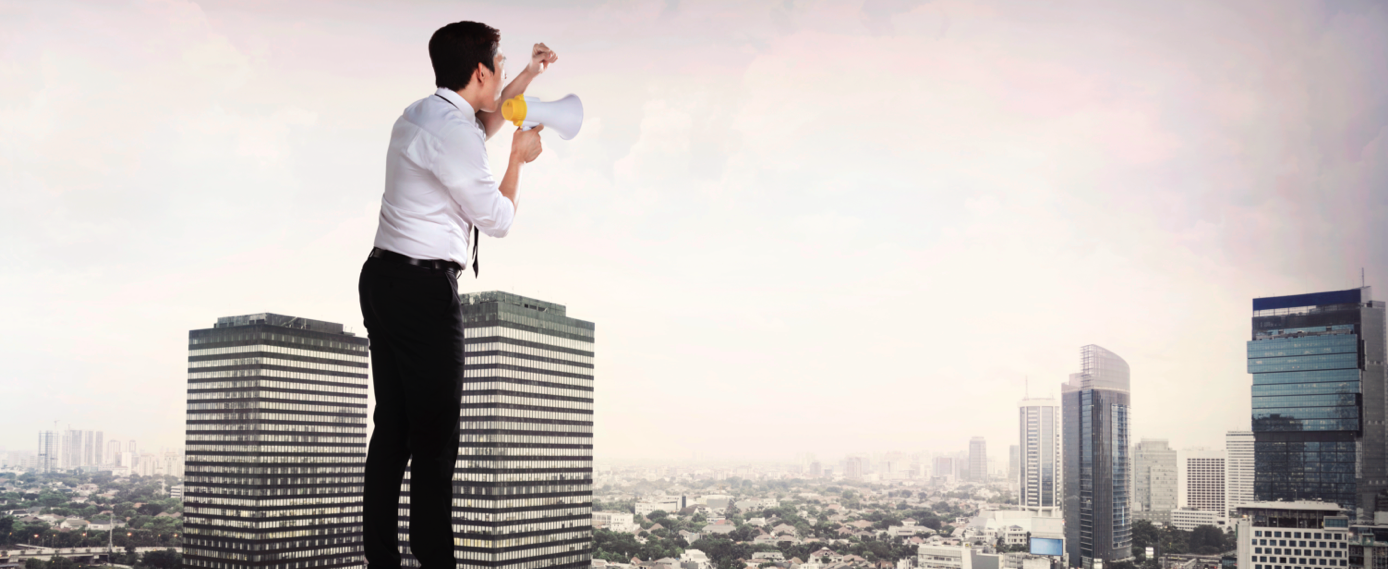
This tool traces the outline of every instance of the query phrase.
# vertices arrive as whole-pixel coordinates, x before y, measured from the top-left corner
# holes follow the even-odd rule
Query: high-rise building
[[[857,456],[847,457],[844,470],[846,478],[853,479],[861,479],[864,475],[864,458]]]
[[[137,448],[136,441],[132,439],[128,443],[127,452],[134,453],[138,452]]]
[[[1225,486],[1227,515],[1232,519],[1238,506],[1254,501],[1254,434],[1250,431],[1229,431],[1226,436]]]
[[[1254,492],[1256,501],[1323,501],[1341,505],[1359,519],[1372,519],[1375,509],[1388,509],[1388,464],[1385,398],[1385,303],[1370,300],[1370,287],[1347,290],[1253,299],[1252,338],[1247,344],[1249,373],[1253,375],[1252,401],[1255,471]]]
[[[1167,440],[1161,439],[1143,439],[1134,447],[1133,501],[1136,505],[1135,517],[1155,523],[1171,524],[1172,511],[1177,508],[1178,491],[1177,452],[1169,447]]]
[[[969,479],[977,481],[988,481],[988,465],[986,449],[986,442],[984,437],[971,437],[969,445]]]
[[[1081,348],[1082,372],[1071,375],[1069,382],[1062,385],[1065,543],[1070,566],[1091,569],[1096,560],[1108,563],[1131,558],[1131,536],[1129,441],[1130,372],[1128,364],[1117,355],[1097,345],[1088,345]]]
[[[106,443],[106,447],[103,462],[105,464],[118,465],[120,461],[120,457],[122,450],[122,446],[119,440],[111,440]]]
[[[68,429],[62,432],[61,448],[59,466],[64,469],[78,469],[81,465],[81,431]]]
[[[1061,448],[1061,408],[1054,398],[1026,398],[1019,403],[1020,469],[1020,505],[1046,517],[1059,517],[1063,498]]]
[[[933,477],[940,478],[949,481],[957,479],[956,462],[956,458],[949,456],[936,456],[933,460]]]
[[[594,323],[569,317],[563,305],[496,291],[461,294],[465,333],[465,354],[459,454],[455,473],[453,515],[458,568],[525,569],[588,568],[592,553],[592,441],[594,388]],[[400,527],[402,547],[408,544],[408,510],[403,507]],[[404,565],[416,567],[420,564],[405,547]],[[408,493],[408,472],[403,490]]]
[[[1193,510],[1216,512],[1222,517],[1227,511],[1225,495],[1225,474],[1226,464],[1224,450],[1189,449],[1184,451],[1184,470],[1186,493],[1186,507]]]
[[[98,449],[100,448],[102,432],[98,431],[70,429],[62,433],[61,448],[59,466],[68,469],[77,469],[99,465]]]
[[[1009,445],[1009,452],[1008,481],[1009,486],[1018,484],[1020,472],[1020,445]]]
[[[89,465],[100,465],[105,464],[104,455],[105,448],[103,440],[104,436],[104,431],[96,431],[89,458]]]
[[[365,450],[368,379],[367,340],[345,332],[341,324],[266,313],[219,318],[213,328],[189,331],[189,342],[184,503],[184,567],[204,569],[284,569],[364,567],[361,540],[361,504]],[[148,453],[136,462],[135,472],[155,474],[177,467],[175,455],[166,462]]]
[[[37,470],[40,472],[51,472],[55,470],[59,467],[59,436],[57,431],[40,431],[38,438],[38,448],[36,456],[37,462]]]

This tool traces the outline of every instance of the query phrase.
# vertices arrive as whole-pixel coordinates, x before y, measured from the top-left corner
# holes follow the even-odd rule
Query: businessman
[[[385,185],[374,246],[360,273],[360,303],[370,343],[376,401],[374,426],[366,460],[363,515],[365,556],[369,569],[398,569],[402,560],[397,545],[397,506],[404,469],[411,459],[409,547],[424,569],[456,569],[451,513],[453,467],[459,448],[459,411],[464,359],[464,331],[456,279],[470,264],[476,272],[476,232],[498,238],[506,236],[516,215],[521,169],[541,153],[540,128],[514,132],[507,169],[499,183],[489,170],[485,142],[501,128],[500,102],[522,93],[558,56],[543,44],[536,44],[524,70],[503,89],[506,57],[499,50],[500,31],[478,22],[457,22],[438,29],[427,45],[438,91],[409,105],[393,126],[387,155]],[[473,246],[471,263],[466,251]]]

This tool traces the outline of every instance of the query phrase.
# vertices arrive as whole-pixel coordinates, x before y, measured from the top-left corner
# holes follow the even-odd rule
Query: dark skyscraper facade
[[[1067,554],[1072,567],[1092,568],[1095,559],[1107,563],[1131,558],[1132,517],[1129,507],[1130,472],[1129,449],[1130,368],[1122,358],[1096,344],[1082,347],[1082,372],[1071,375],[1069,383],[1062,384],[1064,521]]]
[[[587,568],[592,562],[592,448],[594,376],[594,323],[567,317],[565,306],[500,291],[461,294],[465,328],[465,367],[461,403],[460,446],[455,470],[453,508],[456,559],[460,568],[536,569],[541,568]],[[402,502],[400,527],[402,546],[408,543],[408,511]],[[406,548],[405,566],[420,566]],[[408,472],[402,500],[408,501]]]
[[[1252,376],[1252,428],[1254,435],[1254,498],[1260,501],[1291,500],[1315,500],[1338,504],[1362,519],[1371,519],[1375,509],[1388,509],[1383,492],[1388,487],[1385,446],[1385,305],[1371,300],[1368,287],[1347,290],[1253,299],[1252,339],[1247,342],[1249,372]]]
[[[365,453],[368,374],[367,340],[344,332],[340,324],[265,313],[219,318],[214,328],[189,331],[189,343],[184,506],[185,532],[183,567],[207,569],[285,569],[363,567],[361,520],[362,479]]]

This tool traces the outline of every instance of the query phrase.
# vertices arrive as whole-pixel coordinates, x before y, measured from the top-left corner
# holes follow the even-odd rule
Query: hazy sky
[[[969,436],[985,436],[995,457],[1017,441],[1016,407],[1029,377],[1031,394],[1056,394],[1087,343],[1100,344],[1131,364],[1135,437],[1167,437],[1176,446],[1222,446],[1224,431],[1249,427],[1249,378],[1244,369],[1252,297],[1358,287],[1362,266],[1378,300],[1388,298],[1388,16],[1382,4],[1343,2],[804,2],[411,3],[281,2],[0,2],[0,362],[0,448],[34,449],[37,431],[54,426],[94,429],[152,450],[183,443],[188,329],[211,327],[217,317],[268,311],[343,323],[363,334],[355,282],[374,235],[390,126],[403,108],[434,90],[426,47],[431,32],[448,22],[474,18],[498,27],[514,75],[537,40],[555,48],[561,59],[527,93],[547,99],[577,92],[588,111],[581,135],[569,142],[547,135],[545,153],[524,171],[518,218],[508,238],[484,240],[482,278],[463,277],[461,290],[507,290],[556,302],[597,325],[596,457],[778,459],[809,451],[829,460],[854,451],[966,450]],[[508,128],[488,145],[498,176],[508,151]]]

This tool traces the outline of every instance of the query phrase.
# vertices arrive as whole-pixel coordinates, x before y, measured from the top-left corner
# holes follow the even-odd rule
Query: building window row
[[[318,350],[313,350],[263,344],[253,345],[190,349],[189,354],[190,358],[235,354],[247,354],[262,352],[266,354],[281,354],[307,357],[346,363],[368,364],[369,358],[365,349],[359,350],[362,355],[343,354]]]

